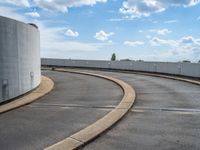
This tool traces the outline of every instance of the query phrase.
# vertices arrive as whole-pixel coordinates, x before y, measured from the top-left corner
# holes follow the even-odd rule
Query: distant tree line
[[[124,59],[120,59],[120,61],[132,61],[143,62],[145,61],[140,59],[138,60],[132,60],[128,58]],[[116,61],[117,59],[116,60],[116,55],[114,52],[111,57],[111,61]],[[181,64],[181,62],[184,63],[191,63],[191,61],[189,60],[182,60],[184,61],[179,61]],[[196,63],[200,63],[200,59],[199,61]]]
[[[190,63],[192,62],[188,60],[184,60],[181,62],[186,63]]]

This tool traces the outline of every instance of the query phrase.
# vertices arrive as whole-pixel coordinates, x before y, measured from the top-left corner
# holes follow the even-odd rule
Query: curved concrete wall
[[[33,89],[39,85],[41,80],[40,59],[40,37],[39,30],[35,26],[4,17],[0,16],[0,102],[2,102],[18,96],[23,94]]]
[[[200,78],[200,63],[179,63],[159,62],[145,62],[125,61],[103,61],[83,60],[77,60],[53,59],[43,58],[42,61],[42,65],[51,66],[57,66],[76,67],[94,68],[107,69],[112,69],[129,70],[136,71],[153,72],[169,74],[186,76]]]

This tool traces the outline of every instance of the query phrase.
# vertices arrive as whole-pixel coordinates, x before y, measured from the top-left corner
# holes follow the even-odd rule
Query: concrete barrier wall
[[[27,92],[33,89],[39,85],[41,80],[40,48],[40,37],[39,30],[35,26],[28,24],[23,23],[15,20],[0,16],[0,102],[2,102],[18,96]]]
[[[42,64],[42,65],[49,66],[57,66],[76,67],[96,68],[105,69],[111,69],[130,70],[137,71],[152,72],[170,74],[177,75],[181,75],[191,77],[195,77],[199,78],[200,76],[200,62],[199,64],[195,63],[179,63],[159,62],[145,62],[125,61],[104,61],[84,60],[79,60],[59,59],[52,59],[44,58],[41,60]]]

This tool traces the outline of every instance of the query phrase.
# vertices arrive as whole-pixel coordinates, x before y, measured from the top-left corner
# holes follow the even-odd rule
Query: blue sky
[[[118,59],[125,59],[127,58],[137,60],[141,59],[147,61],[176,61],[189,60],[193,62],[200,60],[200,0],[0,0],[0,15],[9,17],[18,20],[26,22],[33,22],[39,26],[41,35],[41,57],[55,58],[88,59],[109,60],[112,53],[116,53]]]

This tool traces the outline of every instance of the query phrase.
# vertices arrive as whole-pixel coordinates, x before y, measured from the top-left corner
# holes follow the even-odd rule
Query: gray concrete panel
[[[170,74],[177,75],[181,75],[191,77],[200,77],[200,63],[182,63],[162,62],[147,62],[127,61],[104,61],[88,60],[84,60],[58,59],[43,58],[41,61],[42,61],[42,65],[57,66],[76,67],[96,68],[105,69],[114,69],[129,70],[138,71],[153,72]]]
[[[40,64],[40,39],[39,30],[35,27],[31,25],[11,19],[4,17],[0,16],[0,73],[0,102],[5,101],[23,94],[38,86],[40,82],[41,77]]]

